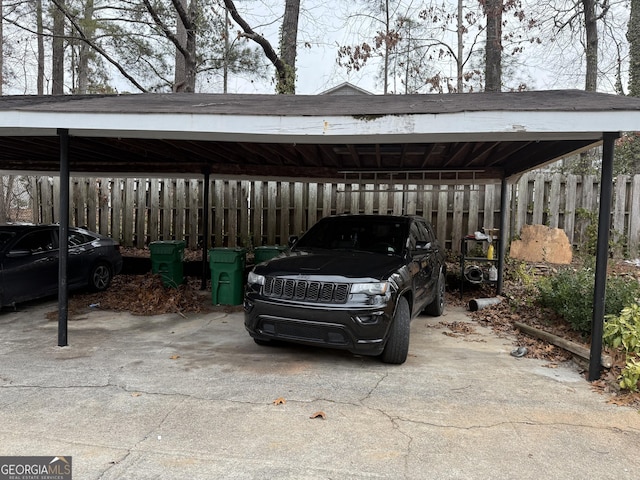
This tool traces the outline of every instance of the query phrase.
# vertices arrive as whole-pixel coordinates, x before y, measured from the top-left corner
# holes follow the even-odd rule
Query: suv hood
[[[390,255],[378,254],[353,250],[346,251],[342,250],[298,250],[300,251],[287,252],[255,267],[255,273],[266,276],[316,276],[339,277],[358,279],[371,278],[379,280],[383,280],[387,278],[404,264],[403,259],[396,255]]]

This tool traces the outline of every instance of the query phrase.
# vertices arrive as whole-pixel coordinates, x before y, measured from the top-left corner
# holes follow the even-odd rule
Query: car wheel
[[[405,297],[400,297],[390,329],[390,333],[384,350],[380,358],[384,363],[395,364],[401,364],[405,362],[407,357],[409,344],[410,330],[410,312],[408,303]]]
[[[436,286],[436,294],[433,302],[425,307],[424,312],[432,316],[441,316],[444,310],[445,300],[445,291],[446,281],[444,273],[441,271],[438,278],[438,282]]]
[[[111,282],[112,278],[112,273],[111,269],[108,264],[102,262],[96,264],[92,269],[89,276],[89,288],[93,291],[102,291],[106,290],[109,286]]]

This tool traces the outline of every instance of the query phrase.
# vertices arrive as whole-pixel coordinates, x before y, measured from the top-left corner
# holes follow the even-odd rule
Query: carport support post
[[[204,177],[203,194],[203,213],[202,217],[203,225],[203,238],[202,267],[201,290],[205,290],[207,283],[208,262],[207,261],[209,236],[209,198],[210,170],[208,167],[203,170]]]
[[[607,272],[609,234],[610,226],[611,203],[612,195],[614,142],[619,137],[619,133],[603,133],[603,151],[598,222],[598,232],[595,277],[593,305],[593,313],[591,329],[591,344],[588,381],[594,381],[600,378],[601,369],[602,342],[605,305],[605,296]]]
[[[496,294],[501,296],[503,288],[503,278],[504,262],[506,251],[508,236],[508,231],[507,231],[509,211],[507,206],[508,188],[508,183],[506,178],[503,178],[501,182],[501,198],[500,227],[498,251],[498,263],[497,267],[498,271],[498,275],[496,287]]]
[[[58,134],[60,142],[60,208],[59,231],[59,275],[58,279],[59,283],[58,296],[58,346],[62,347],[68,345],[67,335],[68,303],[67,269],[68,261],[68,239],[69,205],[69,162],[68,155],[69,137],[67,129],[58,129]]]

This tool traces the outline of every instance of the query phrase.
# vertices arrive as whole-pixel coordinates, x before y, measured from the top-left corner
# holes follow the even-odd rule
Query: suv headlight
[[[356,283],[352,284],[351,289],[351,293],[354,294],[362,293],[373,296],[374,295],[385,295],[388,290],[389,286],[389,282],[372,282],[370,283]]]
[[[247,282],[248,284],[255,285],[259,285],[263,286],[265,283],[265,277],[262,275],[257,274],[252,271],[248,274]]]

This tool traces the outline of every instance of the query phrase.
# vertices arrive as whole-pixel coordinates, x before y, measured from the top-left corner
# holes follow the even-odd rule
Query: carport
[[[482,93],[451,95],[370,96],[299,96],[188,94],[101,95],[95,96],[0,96],[0,164],[5,171],[59,172],[61,179],[61,237],[68,235],[69,174],[105,173],[204,175],[208,186],[209,176],[326,179],[379,183],[393,177],[396,182],[438,184],[502,183],[501,230],[508,222],[507,185],[524,172],[602,144],[603,152],[591,354],[589,379],[599,378],[607,260],[614,143],[620,132],[640,130],[640,99],[574,90],[509,93]],[[61,244],[58,345],[67,345],[66,244]],[[500,235],[498,292],[502,290],[502,272],[507,236]]]

